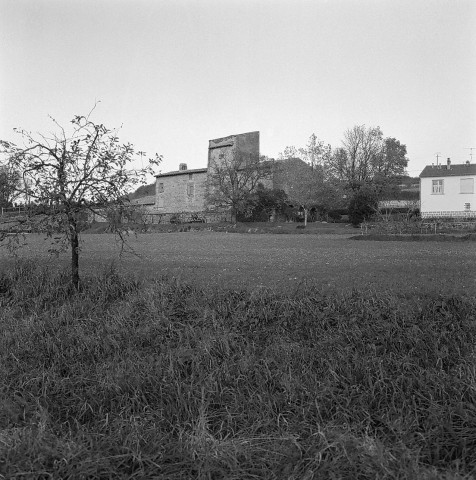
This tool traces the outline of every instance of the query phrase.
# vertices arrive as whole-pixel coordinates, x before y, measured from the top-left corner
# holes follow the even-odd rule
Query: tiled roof
[[[161,177],[179,175],[193,173],[206,173],[208,169],[206,168],[203,168],[199,169],[193,169],[174,171],[161,174],[155,175],[155,177]]]
[[[420,178],[429,177],[440,177],[457,176],[476,175],[476,164],[454,164],[450,165],[450,169],[448,169],[446,164],[436,166],[426,166],[420,174]]]

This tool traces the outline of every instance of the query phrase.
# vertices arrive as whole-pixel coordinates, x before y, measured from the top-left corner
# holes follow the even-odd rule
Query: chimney
[[[449,170],[451,167],[451,162],[450,158],[447,158],[447,169]]]
[[[179,166],[179,171],[183,171],[187,170],[187,164],[185,163],[180,163]]]

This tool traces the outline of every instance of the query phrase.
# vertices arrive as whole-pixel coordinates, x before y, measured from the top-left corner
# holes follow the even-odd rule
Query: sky
[[[276,158],[288,146],[304,147],[312,133],[335,149],[340,146],[345,130],[357,125],[380,126],[385,137],[394,137],[407,146],[410,176],[418,176],[424,166],[451,156],[453,164],[470,160],[470,146],[476,163],[476,0],[99,0],[0,0],[0,140],[19,141],[12,128],[21,127],[33,132],[55,131],[48,114],[64,126],[76,115],[85,115],[98,103],[92,115],[93,120],[119,130],[120,140],[133,143],[137,150],[164,155],[157,173],[177,170],[179,163],[187,163],[189,168],[206,168],[209,139],[259,130],[261,154]]]

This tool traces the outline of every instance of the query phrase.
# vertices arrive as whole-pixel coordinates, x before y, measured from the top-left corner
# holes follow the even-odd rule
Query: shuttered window
[[[472,178],[466,178],[464,179],[460,179],[460,193],[465,194],[469,193],[470,194],[474,193],[474,179]]]

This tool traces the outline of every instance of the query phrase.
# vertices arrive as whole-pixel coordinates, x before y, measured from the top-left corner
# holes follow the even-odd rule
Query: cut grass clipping
[[[218,479],[295,478],[386,478],[443,479],[469,478],[476,473],[476,326],[474,297],[448,296],[417,298],[360,291],[325,294],[305,283],[294,293],[282,294],[266,289],[247,291],[217,290],[213,293],[164,277],[146,286],[111,269],[96,277],[85,280],[79,292],[70,292],[67,274],[55,274],[32,262],[20,263],[0,277],[0,474],[5,478],[195,478]]]

